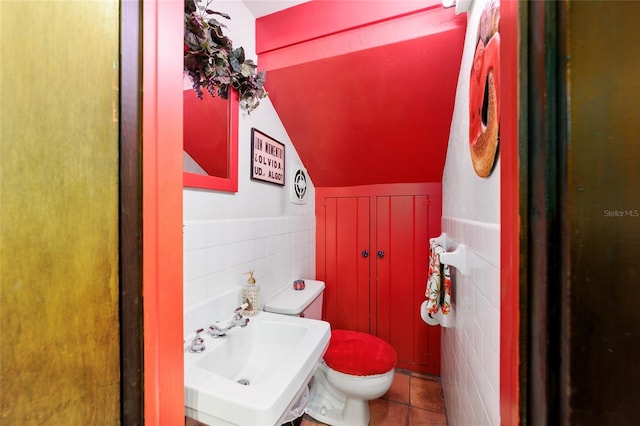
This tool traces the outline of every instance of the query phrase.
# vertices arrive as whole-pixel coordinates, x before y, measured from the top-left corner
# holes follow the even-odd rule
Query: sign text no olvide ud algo
[[[254,128],[252,129],[251,178],[255,180],[259,180],[280,185],[284,185],[285,156],[285,148],[283,144]]]

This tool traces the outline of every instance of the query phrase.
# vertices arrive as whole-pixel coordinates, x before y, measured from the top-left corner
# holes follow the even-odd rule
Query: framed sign
[[[251,179],[262,181],[284,186],[285,182],[285,145],[252,127],[252,132],[251,137],[252,141],[251,146]]]

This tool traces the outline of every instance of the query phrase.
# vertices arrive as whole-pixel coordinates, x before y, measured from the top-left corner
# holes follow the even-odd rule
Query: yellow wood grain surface
[[[10,425],[119,425],[119,404],[118,242],[118,1],[106,1],[0,1],[0,33],[1,37],[0,76],[1,103],[0,198],[1,357],[0,362],[1,410],[0,423]]]

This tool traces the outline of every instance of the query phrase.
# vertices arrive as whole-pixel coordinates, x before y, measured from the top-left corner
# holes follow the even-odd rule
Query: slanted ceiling
[[[466,15],[456,16],[453,9],[443,9],[440,1],[409,2],[371,1],[319,1],[315,0],[260,18],[256,21],[258,60],[259,67],[267,71],[267,88],[272,102],[315,185],[319,187],[335,187],[389,183],[438,182],[442,179],[466,25]]]

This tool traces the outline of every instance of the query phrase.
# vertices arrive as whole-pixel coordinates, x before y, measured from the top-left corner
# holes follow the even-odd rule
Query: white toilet
[[[368,401],[378,398],[386,393],[392,385],[397,357],[395,350],[385,341],[366,333],[342,330],[333,330],[329,346],[310,384],[311,391],[306,411],[314,419],[333,426],[363,426],[368,424],[370,416]],[[306,287],[302,290],[286,289],[264,304],[264,311],[288,315],[292,315],[321,320],[324,285],[322,281],[304,280]]]

